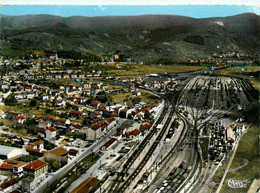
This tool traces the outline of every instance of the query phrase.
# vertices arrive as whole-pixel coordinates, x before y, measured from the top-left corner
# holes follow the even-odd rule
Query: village
[[[128,77],[113,79],[113,82],[117,82],[117,86],[109,84],[110,76],[106,79],[108,83],[104,83],[101,79],[97,79],[86,81],[85,78],[86,73],[76,74],[71,70],[67,70],[67,74],[61,76],[61,72],[51,71],[44,75],[37,73],[37,65],[29,69],[23,70],[16,74],[11,72],[2,76],[1,87],[1,130],[1,163],[0,167],[1,177],[1,187],[3,192],[8,192],[17,189],[30,192],[35,191],[42,181],[47,179],[50,173],[60,170],[73,160],[77,160],[77,157],[98,141],[102,139],[102,145],[98,151],[106,151],[117,144],[120,140],[120,149],[116,148],[121,154],[113,158],[119,160],[137,145],[136,139],[141,138],[148,132],[152,125],[154,120],[162,110],[164,101],[160,97],[140,89],[134,87],[133,82],[143,83],[145,87],[149,87],[149,82],[143,82],[144,78]],[[61,85],[54,87],[50,87],[29,82],[35,79],[63,79],[65,86]],[[155,84],[155,88],[166,88],[171,79]],[[110,99],[118,95],[122,95],[125,100],[117,102]],[[100,71],[95,74],[91,74],[92,77],[99,77],[101,73]],[[73,81],[74,85],[66,79],[80,79],[80,81]],[[109,132],[112,134],[105,138],[103,137]],[[120,84],[126,84],[127,86],[120,86]]]

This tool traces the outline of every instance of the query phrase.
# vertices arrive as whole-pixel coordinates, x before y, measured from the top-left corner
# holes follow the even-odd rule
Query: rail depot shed
[[[23,153],[22,149],[18,148],[15,148],[13,147],[0,145],[0,159],[10,159],[17,156],[22,155]]]
[[[79,186],[74,189],[71,193],[87,193],[94,192],[97,188],[99,186],[97,186],[100,181],[99,179],[92,177],[89,178],[82,182]]]

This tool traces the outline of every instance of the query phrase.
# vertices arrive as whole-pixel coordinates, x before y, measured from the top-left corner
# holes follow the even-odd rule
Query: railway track
[[[159,123],[161,123],[167,114],[168,110],[167,112],[168,106],[170,104],[167,104],[162,113],[156,122],[151,130],[147,135],[143,141],[139,144],[135,151],[134,151],[123,165],[122,167],[123,169],[119,172],[118,173],[117,177],[115,178],[111,184],[109,189],[105,190],[105,192],[109,192],[110,193],[112,192],[117,193],[119,188],[124,181],[124,177],[127,176],[132,165],[136,160],[143,150],[148,144],[153,136],[157,133],[157,128],[156,128]]]
[[[171,150],[162,160],[160,164],[160,168],[161,168],[157,173],[155,178],[153,182],[151,182],[151,185],[157,181],[157,179],[161,178],[162,177],[167,173],[167,169],[169,169],[171,164],[176,158],[177,157],[180,150],[183,146],[183,145],[189,141],[186,137],[187,136],[189,132],[188,127],[188,123],[184,122],[184,128],[181,132],[180,136],[175,144],[175,145]],[[153,190],[151,190],[152,188],[148,186],[143,192],[150,192]]]
[[[143,168],[147,162],[153,154],[154,151],[159,144],[162,138],[165,134],[165,130],[166,131],[171,120],[174,112],[174,108],[173,107],[170,111],[169,117],[168,118],[164,126],[160,132],[154,143],[152,145],[148,152],[147,152],[145,156],[141,162],[134,171],[127,179],[124,183],[120,188],[120,191],[123,192],[128,188],[131,183],[137,176]]]

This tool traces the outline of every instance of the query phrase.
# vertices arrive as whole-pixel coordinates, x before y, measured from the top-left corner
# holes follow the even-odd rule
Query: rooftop
[[[31,163],[25,166],[24,169],[32,170],[36,170],[48,164],[40,160],[35,160],[37,161],[34,161]]]
[[[15,150],[21,150],[21,149],[8,146],[0,145],[0,155],[7,155],[11,152]]]
[[[100,181],[99,179],[92,177],[89,178],[82,182],[79,186],[74,189],[71,193],[89,193],[92,189],[96,187]]]

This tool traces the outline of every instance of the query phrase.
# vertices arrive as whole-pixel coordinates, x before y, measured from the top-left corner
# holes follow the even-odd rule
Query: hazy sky
[[[260,8],[256,6],[252,6],[226,5],[79,5],[40,5],[3,5],[0,10],[2,15],[15,15],[38,14],[49,14],[62,16],[67,17],[75,15],[88,16],[97,16],[126,15],[133,15],[156,14],[181,15],[193,17],[198,18],[213,17],[222,16],[229,16],[243,13],[248,12],[252,12],[260,15]]]
[[[1,0],[1,4],[3,5],[10,4],[30,4],[37,5],[35,4],[56,5],[107,5],[186,5],[190,4],[197,5],[245,5],[250,5],[259,6],[259,0],[165,0],[161,1],[157,0],[127,0],[121,1],[123,0],[72,0],[74,1],[68,0]]]

